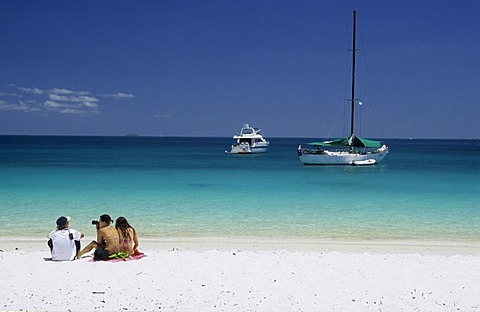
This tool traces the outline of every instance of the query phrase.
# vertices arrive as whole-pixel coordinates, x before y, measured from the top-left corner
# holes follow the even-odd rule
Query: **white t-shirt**
[[[75,241],[79,241],[81,237],[81,233],[73,229],[64,229],[60,230],[54,230],[48,234],[51,239],[53,244],[52,255],[52,260],[57,261],[69,261],[73,260],[76,255],[76,248]],[[70,240],[69,236],[70,232],[72,234],[74,239]]]

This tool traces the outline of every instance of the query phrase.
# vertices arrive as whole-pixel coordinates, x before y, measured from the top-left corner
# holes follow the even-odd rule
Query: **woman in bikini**
[[[94,258],[96,261],[101,260],[105,260],[109,259],[109,256],[116,253],[120,251],[119,240],[119,235],[115,227],[109,226],[112,224],[112,220],[110,216],[104,213],[100,218],[97,224],[97,240],[93,241],[82,250],[79,254],[78,259],[84,254],[89,252],[93,249],[96,249],[94,254]]]
[[[124,217],[120,217],[116,219],[115,226],[119,236],[120,247],[119,251],[125,253],[129,255],[133,255],[138,254],[138,247],[139,243],[135,229],[129,225],[128,221]]]

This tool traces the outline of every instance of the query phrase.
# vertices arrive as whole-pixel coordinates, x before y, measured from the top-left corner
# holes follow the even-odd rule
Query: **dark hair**
[[[135,229],[130,225],[126,219],[127,218],[122,217],[118,217],[115,222],[115,226],[118,231],[121,232],[121,233],[123,237],[127,237],[128,239],[132,239],[128,231],[129,228],[131,228],[135,234]]]
[[[108,224],[112,223],[112,221],[111,217],[107,214],[104,214],[100,216],[100,221],[106,222]]]

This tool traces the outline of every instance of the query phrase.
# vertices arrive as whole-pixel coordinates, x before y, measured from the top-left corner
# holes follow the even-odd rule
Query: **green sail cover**
[[[358,137],[352,135],[352,136],[346,138],[328,141],[320,142],[316,142],[308,143],[309,145],[318,146],[326,146],[324,147],[333,146],[352,146],[351,142],[353,141],[353,147],[377,148],[381,147],[381,143],[379,141],[369,140]]]

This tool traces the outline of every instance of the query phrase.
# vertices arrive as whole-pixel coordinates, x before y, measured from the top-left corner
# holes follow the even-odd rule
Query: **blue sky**
[[[357,105],[357,135],[373,138],[480,138],[480,18],[480,0],[412,1],[332,1],[247,1],[19,1],[2,1],[0,19],[0,135],[122,135],[129,134],[179,136],[232,136],[246,122],[262,128],[267,137],[338,137],[348,132],[348,117],[342,117],[348,106],[351,53],[352,11],[357,10],[358,39],[357,94],[363,105]]]

